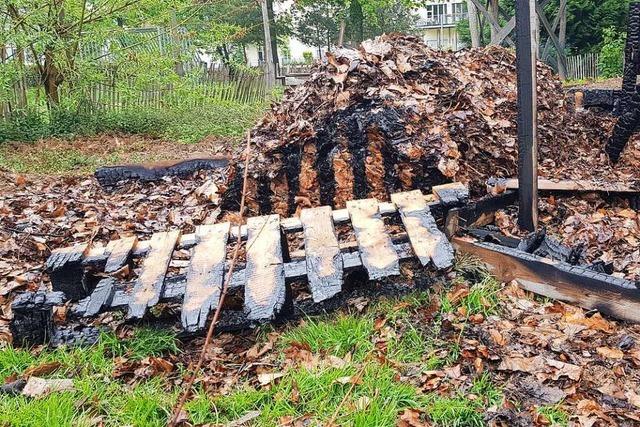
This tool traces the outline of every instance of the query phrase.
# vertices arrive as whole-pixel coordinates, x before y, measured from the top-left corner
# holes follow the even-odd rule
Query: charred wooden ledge
[[[566,92],[572,97],[574,97],[576,93],[582,93],[582,108],[596,108],[606,112],[610,112],[617,116],[620,114],[619,107],[620,102],[624,96],[624,92],[620,89],[580,88],[571,88]]]
[[[452,241],[456,250],[479,257],[499,280],[506,282],[514,280],[523,288],[534,293],[580,306],[587,309],[596,309],[601,312],[623,320],[640,322],[640,291],[634,282],[595,271],[591,268],[548,259],[519,250],[491,243],[480,242],[472,238],[454,237]]]
[[[177,161],[169,161],[141,164],[133,164],[101,167],[95,171],[95,177],[101,186],[106,187],[112,187],[123,181],[138,180],[147,182],[159,180],[167,176],[177,176],[184,177],[200,170],[211,170],[224,168],[228,166],[230,158],[222,156],[207,158],[195,158]]]

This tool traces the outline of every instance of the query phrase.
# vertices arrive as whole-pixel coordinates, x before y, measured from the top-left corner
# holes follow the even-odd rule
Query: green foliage
[[[303,54],[304,62],[307,64],[311,64],[313,61],[313,53],[309,51],[304,51]]]
[[[178,343],[175,333],[166,329],[159,329],[143,328],[135,330],[133,336],[127,340],[122,340],[111,334],[103,334],[101,341],[107,351],[114,356],[126,356],[134,360],[140,360],[148,356],[159,356],[163,354],[175,354],[179,352]]]
[[[559,402],[558,404],[552,405],[542,406],[537,408],[537,412],[545,417],[549,422],[551,426],[558,427],[566,427],[569,422],[569,417],[567,413],[561,408],[561,404]]]
[[[623,33],[618,31],[613,27],[603,29],[603,42],[600,50],[599,63],[598,65],[600,69],[601,77],[606,78],[621,76],[623,72],[625,37]]]

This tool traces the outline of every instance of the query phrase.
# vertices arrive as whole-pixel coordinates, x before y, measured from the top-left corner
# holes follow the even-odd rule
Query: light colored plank
[[[469,197],[469,191],[468,187],[461,183],[457,182],[449,183],[432,187],[432,192],[436,199],[446,206],[465,202]]]
[[[127,237],[117,240],[109,242],[105,251],[109,254],[105,266],[105,273],[109,274],[117,271],[125,265],[130,257],[137,242],[137,237],[133,236],[134,237]]]
[[[378,209],[378,202],[374,199],[363,199],[365,200],[347,201],[347,207],[356,236],[363,265],[367,271],[370,279],[375,280],[385,277],[400,274],[398,256],[394,249],[392,242],[385,229],[384,223]]]
[[[612,182],[601,182],[586,180],[560,180],[556,181],[540,178],[538,180],[538,189],[541,191],[568,191],[585,192],[640,193],[640,188],[627,184]],[[508,179],[504,180],[505,189],[519,189],[519,183],[517,177],[516,179]]]
[[[419,190],[400,193],[391,195],[391,198],[398,208],[404,225],[410,240],[412,246],[422,265],[426,266],[431,260],[437,269],[444,269],[453,266],[454,254],[453,247],[442,232],[438,229],[435,220],[432,215]]]
[[[250,320],[268,320],[273,319],[284,305],[286,297],[286,292],[280,226],[280,220],[278,215],[264,216],[247,219],[247,227],[248,231],[246,273],[247,282],[245,288],[245,309]]]
[[[171,257],[180,236],[180,231],[173,231],[169,232],[157,233],[153,235],[149,242],[149,250],[147,256],[143,262],[142,271],[135,284],[129,305],[127,317],[140,319],[145,315],[147,307],[150,307],[158,303],[162,290],[167,269],[170,263]]]
[[[226,255],[226,246],[229,234],[230,222],[218,224],[198,226],[196,233],[198,242],[195,247],[186,274],[186,287],[181,316],[182,325],[186,331],[193,332],[204,328],[209,312],[217,308],[224,279],[224,270]]]
[[[326,206],[310,209],[302,209],[300,217],[303,227],[308,283],[315,302],[321,302],[334,296],[341,291],[343,282],[342,259],[338,240],[333,225],[331,207]]]

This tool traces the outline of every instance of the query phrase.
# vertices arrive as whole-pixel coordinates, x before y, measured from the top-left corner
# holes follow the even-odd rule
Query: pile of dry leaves
[[[430,185],[455,180],[470,183],[473,189],[481,192],[488,176],[514,177],[517,169],[516,123],[517,119],[515,57],[512,51],[497,47],[449,52],[432,50],[417,38],[391,34],[363,42],[359,49],[339,49],[327,55],[306,84],[286,93],[283,101],[273,107],[252,131],[260,159],[252,163],[253,193],[257,203],[283,214],[294,212],[298,205],[329,204],[342,207],[346,200],[371,196],[385,199],[391,191],[417,188],[428,190]],[[612,119],[585,112],[577,113],[568,105],[560,82],[549,67],[541,63],[538,67],[538,92],[540,175],[550,178],[572,178],[633,182],[637,181],[638,147],[635,143],[617,167],[612,168],[602,149],[613,123]]]

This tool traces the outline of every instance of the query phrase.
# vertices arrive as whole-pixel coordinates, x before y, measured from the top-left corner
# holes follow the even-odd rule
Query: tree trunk
[[[468,17],[469,21],[469,25],[471,40],[472,47],[477,48],[481,46],[480,34],[480,30],[478,16],[478,11],[475,5],[471,0],[467,0]]]
[[[172,8],[170,12],[170,25],[171,45],[172,53],[174,60],[175,64],[174,69],[177,75],[182,77],[185,73],[183,64],[180,58],[181,56],[181,41],[178,32],[178,23],[176,14],[175,9]]]
[[[495,20],[499,22],[499,1],[497,0],[489,0],[488,9],[488,10],[490,14]],[[491,31],[491,40],[495,40],[498,32],[498,30],[491,25],[490,27]]]
[[[275,15],[273,9],[273,0],[267,0],[267,7],[269,20],[272,25],[270,27],[271,39],[272,59],[277,72],[279,66],[279,57],[277,49],[277,34],[275,22]]]
[[[338,47],[341,47],[344,43],[344,35],[346,27],[346,21],[344,18],[340,20],[340,26],[338,39],[337,44]]]
[[[43,79],[47,103],[48,108],[56,107],[59,103],[59,85],[63,82],[63,78],[55,63],[54,53],[54,49],[52,46],[48,46],[45,50],[45,58],[43,71],[44,71]]]

